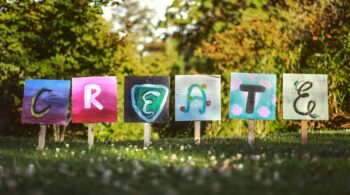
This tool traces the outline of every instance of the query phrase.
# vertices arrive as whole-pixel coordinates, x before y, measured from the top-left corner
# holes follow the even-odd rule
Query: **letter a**
[[[186,102],[187,102],[186,107],[183,111],[183,112],[188,113],[190,111],[191,107],[191,102],[195,100],[199,100],[202,101],[202,108],[199,109],[199,112],[200,114],[204,114],[206,111],[206,103],[207,99],[206,94],[202,86],[198,84],[193,84],[188,88]],[[193,96],[192,98],[191,94],[194,88],[198,88],[201,93],[201,96]]]
[[[103,106],[98,100],[97,102],[96,98],[101,92],[101,87],[95,84],[89,84],[85,86],[84,93],[84,108],[86,109],[90,109],[92,104],[100,110],[104,109],[103,108]],[[96,90],[95,91],[92,95],[92,90]]]

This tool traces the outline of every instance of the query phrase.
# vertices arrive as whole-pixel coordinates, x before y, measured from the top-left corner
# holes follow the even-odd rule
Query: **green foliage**
[[[242,128],[248,124],[239,120],[233,121],[228,119],[230,72],[278,73],[278,89],[282,89],[282,73],[325,73],[330,75],[330,104],[331,122],[326,124],[336,127],[342,126],[332,119],[338,114],[345,118],[350,111],[348,105],[350,83],[348,78],[349,72],[348,42],[349,30],[349,1],[300,1],[286,0],[282,1],[264,0],[247,0],[241,1],[231,0],[221,1],[211,0],[193,1],[175,0],[173,4],[168,10],[167,21],[163,23],[178,30],[172,35],[181,42],[179,50],[185,57],[186,69],[193,73],[222,74],[222,88],[223,118],[221,123],[212,123],[207,126],[207,134],[226,136],[236,133],[241,134]],[[278,91],[278,120],[271,122],[257,122],[257,133],[279,132],[294,129],[297,123],[282,121],[282,110],[281,91]],[[318,122],[318,127],[326,125]]]
[[[109,32],[111,25],[105,22],[101,15],[102,12],[99,6],[108,3],[103,1],[76,1],[54,0],[45,0],[41,1],[11,1],[0,3],[0,67],[1,82],[0,90],[5,92],[0,95],[1,115],[0,128],[2,134],[23,135],[22,130],[18,126],[20,123],[21,100],[23,95],[23,84],[25,79],[68,79],[79,76],[110,75],[118,75],[133,74],[138,65],[135,56],[134,48],[127,38],[120,38],[117,33]],[[81,129],[81,125],[71,127],[76,130]],[[122,80],[118,80],[118,84],[122,85]]]

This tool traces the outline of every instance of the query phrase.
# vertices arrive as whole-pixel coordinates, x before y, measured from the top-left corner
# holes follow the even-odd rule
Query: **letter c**
[[[36,105],[38,98],[42,93],[47,92],[51,92],[52,90],[46,87],[39,89],[35,94],[32,99],[31,104],[31,114],[35,117],[41,117],[47,113],[51,107],[51,105],[49,105],[43,109],[39,111],[37,110],[36,109]]]

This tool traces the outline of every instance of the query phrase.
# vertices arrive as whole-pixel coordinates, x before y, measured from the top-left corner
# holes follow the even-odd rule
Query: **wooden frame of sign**
[[[124,122],[133,123],[144,123],[144,146],[148,147],[151,143],[151,123],[166,123],[169,118],[169,107],[170,85],[170,76],[126,76],[124,84]]]
[[[101,122],[117,122],[117,81],[116,77],[112,76],[107,76],[105,77],[88,77],[72,78],[72,123],[89,123],[88,128],[88,148],[91,149],[94,143],[94,123]]]
[[[70,86],[70,81],[64,80],[26,80],[24,86],[24,94],[23,103],[21,123],[40,124],[40,128],[38,141],[38,145],[37,149],[41,150],[45,148],[46,124],[51,124],[64,125],[67,123],[68,105]]]
[[[312,120],[329,120],[328,105],[328,90],[327,75],[321,74],[283,74],[283,119],[288,120],[301,120],[301,144],[307,144],[307,129],[308,131],[307,121]]]
[[[175,75],[175,121],[194,121],[194,139],[195,143],[199,144],[201,137],[200,128],[200,121],[204,121],[221,120],[221,75]]]
[[[255,137],[254,134],[254,130],[255,120],[275,120],[276,114],[276,75],[272,74],[258,74],[236,73],[231,73],[230,98],[230,109],[229,114],[230,118],[244,119],[248,119],[248,144],[253,145]]]

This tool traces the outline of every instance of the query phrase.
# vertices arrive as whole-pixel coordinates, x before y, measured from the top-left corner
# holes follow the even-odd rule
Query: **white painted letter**
[[[103,105],[98,101],[95,99],[101,92],[101,87],[95,84],[89,84],[85,86],[84,93],[84,108],[86,109],[90,109],[92,104],[100,110],[104,109],[103,108]],[[92,95],[92,90],[97,90],[93,93]]]

